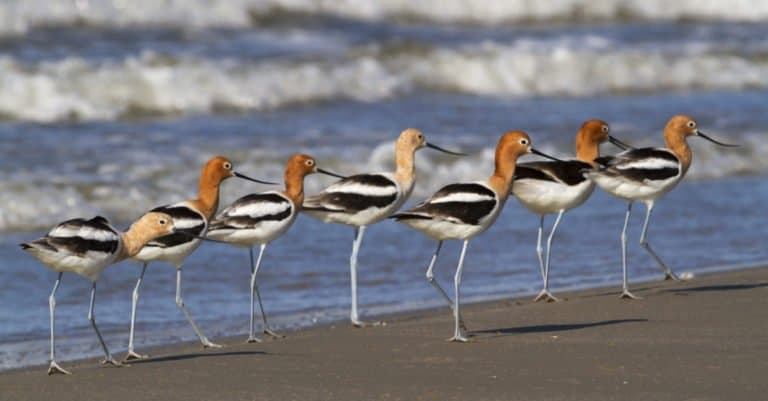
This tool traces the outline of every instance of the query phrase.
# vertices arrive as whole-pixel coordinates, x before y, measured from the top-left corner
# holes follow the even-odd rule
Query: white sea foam
[[[190,57],[173,58],[148,52],[124,60],[93,62],[74,57],[28,65],[8,57],[0,57],[0,115],[10,119],[47,122],[70,119],[89,120],[108,120],[141,113],[162,114],[208,113],[219,109],[264,110],[299,103],[346,99],[373,101],[419,90],[432,90],[496,96],[589,96],[602,94],[635,93],[699,89],[706,90],[731,90],[768,87],[768,60],[759,53],[748,55],[730,54],[715,46],[683,45],[671,50],[622,49],[601,38],[589,38],[578,45],[568,41],[520,41],[510,44],[486,42],[459,48],[438,48],[426,51],[403,49],[396,51],[371,50],[352,57],[316,60],[253,62],[233,59],[213,60]]]
[[[267,18],[276,11],[287,11],[311,15],[322,14],[362,20],[377,20],[407,18],[443,23],[499,24],[507,22],[525,21],[616,19],[676,20],[683,19],[746,21],[762,21],[768,19],[768,3],[762,1],[742,0],[519,0],[496,1],[476,0],[409,1],[399,0],[354,0],[332,1],[301,0],[85,0],[5,0],[0,5],[0,34],[22,34],[36,27],[50,25],[69,25],[85,23],[106,26],[162,25],[190,29],[214,27],[246,27],[252,24],[254,17]]]

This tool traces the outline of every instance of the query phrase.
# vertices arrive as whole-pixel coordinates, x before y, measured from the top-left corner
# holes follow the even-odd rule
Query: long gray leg
[[[454,336],[447,341],[453,342],[466,342],[470,341],[462,334],[460,327],[460,286],[464,260],[469,240],[465,240],[462,249],[454,280],[454,288],[455,292],[454,303],[454,310],[455,329]]]
[[[453,302],[448,295],[436,280],[433,272],[435,264],[444,241],[439,241],[436,249],[431,259],[428,269],[426,273],[426,277],[429,283],[434,286],[447,302],[453,314]],[[460,324],[462,329],[466,331],[467,330],[466,326],[460,317]]]
[[[551,247],[554,236],[565,211],[560,209],[547,240],[547,245],[544,274],[544,287],[534,301],[545,300],[548,302],[559,302],[560,300],[549,292],[548,287],[548,278],[550,266]]]
[[[181,284],[182,280],[182,268],[177,266],[176,296],[176,305],[180,308],[191,325],[195,333],[196,333],[204,348],[221,348],[221,345],[213,343],[207,339],[200,330],[192,318],[185,306],[182,296]]]
[[[543,282],[545,275],[545,265],[543,255],[542,241],[543,233],[543,227],[545,219],[545,215],[541,214],[540,219],[537,237],[537,245],[536,249],[537,255],[539,262],[542,280]]]
[[[623,290],[620,298],[627,299],[641,299],[629,291],[628,285],[627,262],[627,240],[626,233],[628,225],[630,218],[633,201],[629,201],[627,209],[623,229],[621,234],[622,254],[623,282]]]
[[[63,273],[59,272],[52,291],[49,297],[50,319],[50,363],[48,371],[49,375],[57,373],[70,375],[70,372],[60,367],[56,361],[55,354],[55,308],[56,304],[55,295],[60,284]]]
[[[135,323],[137,306],[139,297],[139,290],[146,270],[149,262],[144,262],[141,272],[134,289],[132,297],[131,318],[130,324],[129,341],[128,351],[123,361],[127,361],[143,359],[148,357],[148,355],[138,354],[134,350]]]
[[[647,232],[650,218],[654,205],[654,201],[647,201],[646,204],[647,211],[645,219],[641,236],[640,243],[656,261],[665,273],[665,280],[672,280],[679,281],[679,279],[668,267],[661,259],[653,250],[647,240]]]
[[[355,228],[355,237],[353,241],[353,246],[350,258],[350,274],[351,296],[351,302],[350,321],[354,327],[364,327],[381,325],[381,322],[364,322],[359,319],[358,308],[357,283],[357,267],[358,255],[366,227],[367,226],[360,226]]]
[[[90,299],[90,304],[89,308],[88,319],[96,333],[105,354],[105,358],[102,362],[102,364],[110,364],[116,366],[121,366],[121,363],[114,360],[109,351],[98,328],[95,320],[94,309],[95,303],[96,281],[93,281]]]
[[[261,342],[255,335],[254,316],[254,293],[258,301],[264,326],[263,333],[276,338],[283,338],[284,336],[276,333],[269,328],[267,317],[263,305],[256,282],[256,278],[262,259],[264,252],[266,248],[266,244],[262,244],[260,247],[260,252],[256,263],[254,266],[252,248],[250,248],[251,274],[251,308],[250,331],[248,342]]]

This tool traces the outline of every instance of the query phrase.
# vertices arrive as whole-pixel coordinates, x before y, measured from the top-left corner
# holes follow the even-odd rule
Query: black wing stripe
[[[619,174],[632,180],[639,181],[649,180],[654,181],[659,181],[668,179],[677,176],[679,172],[679,169],[671,167],[656,169],[647,169],[637,168],[621,169]]]
[[[279,213],[259,216],[255,217],[247,216],[231,216],[221,220],[214,221],[211,226],[210,230],[233,229],[245,229],[254,227],[260,223],[267,221],[279,221],[288,218],[292,212],[292,207],[289,206],[285,211]]]
[[[70,253],[81,256],[90,251],[97,252],[101,252],[110,254],[116,252],[119,246],[119,242],[115,240],[107,241],[101,241],[89,239],[85,239],[81,237],[76,236],[74,237],[48,237],[37,240],[47,242],[48,247],[51,247],[65,250]]]
[[[474,225],[478,225],[483,218],[489,215],[496,205],[496,200],[489,200],[485,201],[468,203],[464,202],[444,202],[424,205],[413,212],[422,212],[433,216],[436,218],[441,218],[455,219],[465,224]]]

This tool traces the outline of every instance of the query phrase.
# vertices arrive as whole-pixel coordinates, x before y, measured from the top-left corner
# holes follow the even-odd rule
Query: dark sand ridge
[[[452,334],[452,321],[447,308],[391,317],[386,327],[355,329],[345,323],[291,333],[289,338],[257,344],[243,344],[245,336],[229,339],[222,350],[202,350],[194,343],[155,348],[153,358],[125,368],[98,367],[96,359],[63,364],[74,375],[47,377],[42,366],[0,374],[0,399],[5,400],[299,400],[652,400],[768,400],[768,267],[701,276],[688,283],[659,282],[636,286],[636,294],[646,297],[643,301],[620,301],[616,290],[606,289],[564,294],[569,300],[556,304],[532,304],[528,299],[471,305],[464,309],[464,317],[474,335],[472,344],[456,344],[443,341]]]

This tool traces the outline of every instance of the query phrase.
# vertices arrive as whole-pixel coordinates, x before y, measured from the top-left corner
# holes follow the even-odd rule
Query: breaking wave
[[[745,0],[719,1],[682,0],[674,1],[652,0],[520,0],[498,1],[470,0],[443,0],[438,5],[430,1],[379,0],[331,1],[303,0],[169,0],[165,1],[145,0],[124,1],[118,0],[6,0],[0,4],[0,34],[22,34],[37,27],[50,26],[66,26],[86,24],[99,26],[122,27],[154,25],[191,29],[217,27],[247,27],[286,13],[333,16],[366,21],[391,20],[417,20],[438,23],[462,23],[490,25],[514,22],[532,22],[560,20],[579,21],[623,19],[648,20],[700,20],[763,21],[768,19],[768,3]]]
[[[0,58],[0,116],[9,120],[48,122],[64,120],[107,120],[147,115],[199,114],[228,110],[267,110],[295,104],[343,99],[374,101],[421,90],[442,91],[493,96],[586,96],[684,90],[723,90],[760,89],[768,87],[768,50],[761,44],[751,53],[736,53],[727,48],[690,45],[664,50],[624,49],[600,38],[592,38],[586,43],[521,41],[511,44],[488,42],[457,48],[414,49],[409,47],[364,49],[352,56],[318,60],[251,61],[231,59],[215,60],[190,57],[171,57],[149,52],[123,60],[91,61],[74,57],[28,65],[8,57]]]

